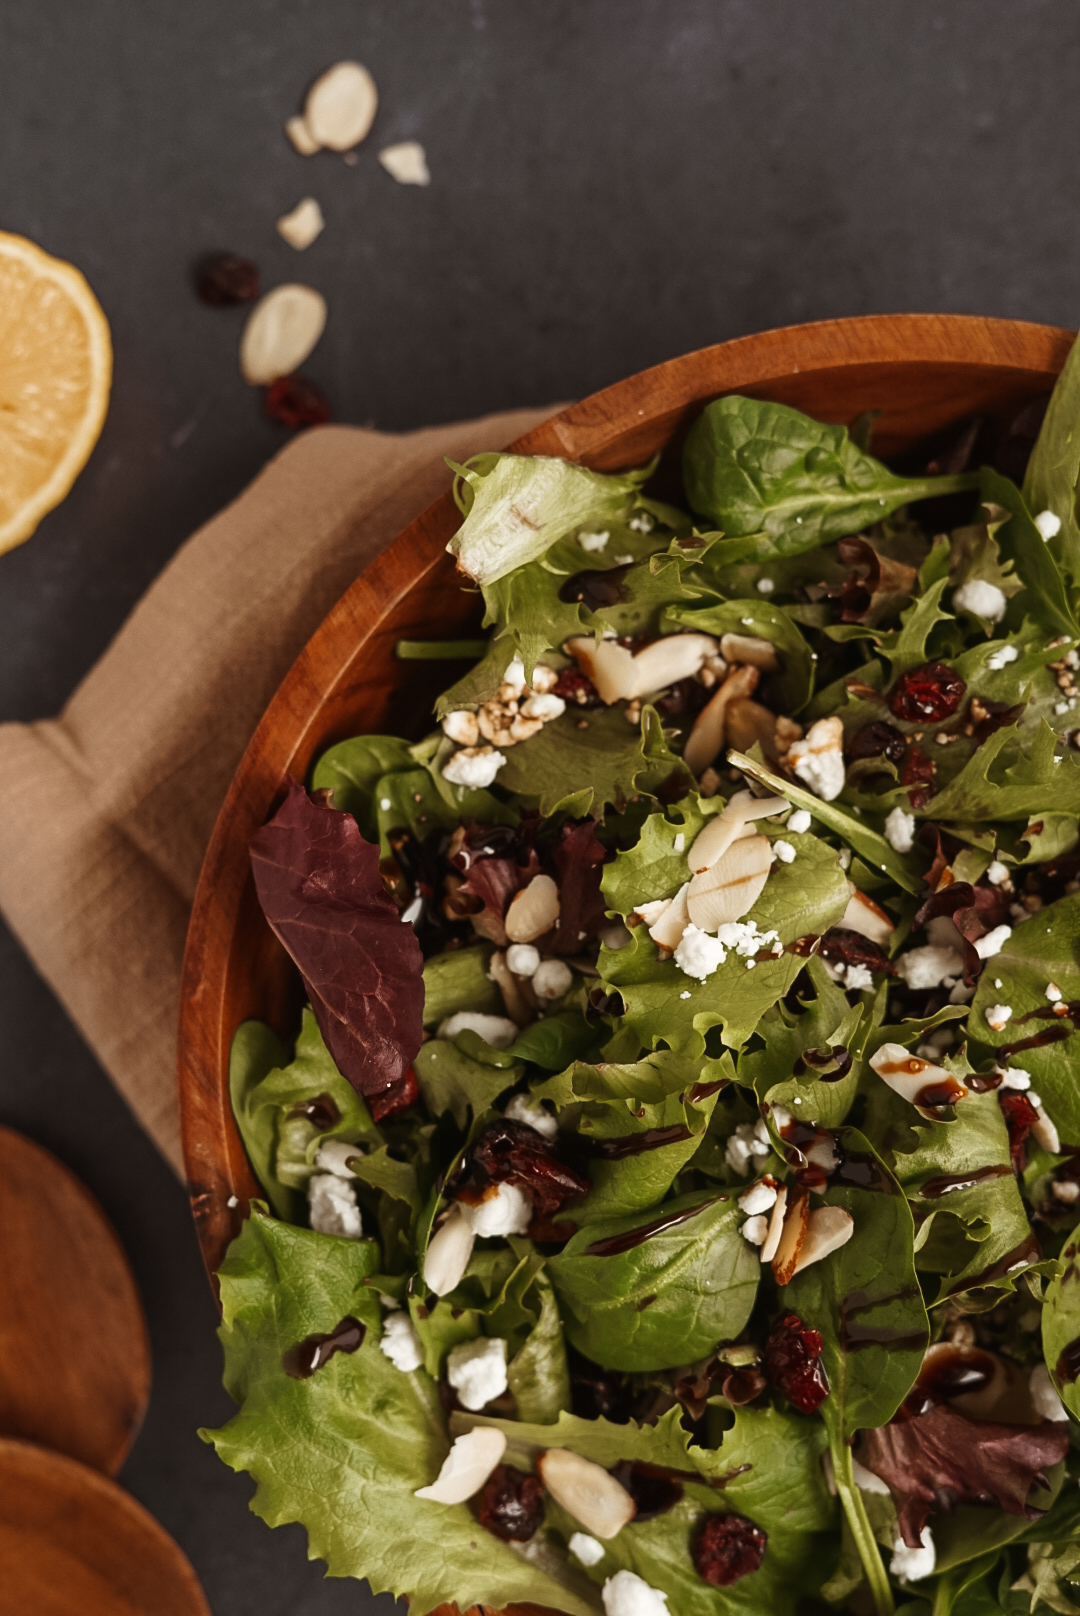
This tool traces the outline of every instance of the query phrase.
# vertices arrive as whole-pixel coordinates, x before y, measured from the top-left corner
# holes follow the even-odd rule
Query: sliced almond
[[[431,178],[424,148],[418,141],[405,141],[383,148],[378,155],[380,163],[396,182],[407,185],[428,186]]]
[[[374,80],[367,68],[353,61],[342,61],[329,68],[312,86],[305,101],[304,120],[311,137],[322,147],[341,152],[351,150],[366,137],[374,120],[378,103],[378,94]]]
[[[471,1498],[482,1488],[501,1461],[507,1445],[505,1435],[498,1429],[480,1426],[456,1438],[435,1482],[414,1492],[416,1497],[444,1504],[460,1504]]]
[[[313,136],[303,116],[297,115],[289,118],[284,126],[286,135],[297,152],[306,156],[313,155],[321,149],[319,143]]]
[[[677,947],[690,920],[687,902],[690,883],[686,882],[649,928],[650,935],[657,946],[673,952]]]
[[[853,930],[884,948],[890,943],[895,927],[894,923],[887,913],[871,899],[852,886],[850,899],[839,924],[839,928]]]
[[[772,848],[767,838],[759,834],[737,839],[711,868],[693,877],[687,895],[689,918],[700,930],[715,933],[720,926],[739,919],[749,911],[765,886],[772,864]]]
[[[850,1213],[840,1207],[823,1206],[810,1213],[803,1241],[792,1270],[792,1276],[841,1247],[851,1238],[854,1228],[854,1221]],[[778,1283],[788,1282],[778,1277]]]
[[[439,1296],[447,1295],[460,1283],[468,1266],[475,1240],[475,1234],[458,1209],[453,1207],[442,1224],[434,1233],[425,1252],[423,1275],[428,1290]]]
[[[788,1194],[787,1186],[780,1186],[771,1212],[767,1236],[759,1252],[761,1263],[771,1262],[775,1256],[781,1239]]]
[[[498,950],[491,957],[489,964],[489,973],[499,988],[507,1015],[519,1027],[525,1027],[532,1019],[532,1011],[522,991],[522,987],[517,977],[510,969],[504,951]]]
[[[315,198],[305,197],[290,213],[279,218],[276,223],[276,229],[286,242],[299,251],[303,251],[314,242],[324,229],[325,221],[319,204]]]
[[[945,1068],[924,1060],[897,1043],[886,1043],[870,1058],[869,1065],[884,1082],[904,1099],[921,1108],[933,1108],[956,1103],[967,1095],[967,1088]]]
[[[275,288],[263,296],[251,311],[243,332],[240,349],[240,365],[245,380],[252,385],[268,385],[280,377],[292,374],[312,352],[321,337],[326,322],[327,308],[324,298],[314,289],[298,283],[286,283]]]
[[[599,1465],[565,1449],[552,1449],[539,1454],[535,1466],[543,1484],[555,1501],[596,1537],[603,1540],[613,1539],[635,1516],[637,1507],[630,1493],[607,1471]]]
[[[708,657],[716,655],[716,641],[710,636],[692,633],[665,636],[644,648],[633,657],[636,679],[633,695],[642,696],[656,692],[698,673]]]
[[[741,790],[733,795],[719,815],[710,820],[695,839],[688,855],[688,866],[694,875],[710,868],[740,834],[759,819],[773,816],[787,810],[790,805],[783,796],[756,797],[748,790]]]
[[[683,751],[683,761],[697,776],[716,758],[725,742],[727,708],[732,700],[748,698],[757,687],[760,676],[757,668],[747,665],[732,668],[711,699],[697,716]]]
[[[1037,1119],[1032,1128],[1032,1137],[1038,1145],[1052,1155],[1060,1154],[1060,1137],[1057,1127],[1047,1114],[1041,1105],[1037,1103],[1035,1107],[1037,1114]]]
[[[609,705],[621,699],[627,699],[634,694],[637,676],[634,656],[612,639],[596,641],[593,637],[575,636],[566,642],[565,649],[591,681],[603,701]]]
[[[778,1285],[786,1285],[793,1276],[805,1242],[810,1217],[809,1192],[801,1186],[795,1186],[788,1196],[782,1231],[772,1262],[773,1275]]]
[[[558,889],[553,879],[545,874],[535,875],[528,885],[514,897],[507,911],[504,925],[510,942],[531,942],[551,929],[560,915],[560,902]]]
[[[722,636],[720,642],[720,654],[729,663],[738,663],[752,666],[763,672],[776,672],[780,665],[776,651],[771,642],[761,637],[727,633]]]

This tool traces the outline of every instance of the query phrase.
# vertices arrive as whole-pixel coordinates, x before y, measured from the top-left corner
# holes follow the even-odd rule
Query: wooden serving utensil
[[[212,1616],[195,1572],[179,1547],[147,1511],[116,1484],[91,1468],[28,1443],[0,1438],[0,1612],[5,1616],[162,1616]]]
[[[123,1250],[101,1208],[82,1183],[50,1153],[12,1130],[0,1127],[0,1435],[38,1443],[113,1475],[119,1470],[140,1427],[149,1394],[150,1358],[146,1324],[138,1292]]]

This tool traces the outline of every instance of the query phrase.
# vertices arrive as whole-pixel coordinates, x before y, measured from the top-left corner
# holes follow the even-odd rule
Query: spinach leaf
[[[547,1015],[543,1020],[535,1021],[523,1031],[507,1051],[515,1060],[528,1061],[548,1071],[558,1071],[595,1048],[603,1034],[576,1007]]]
[[[587,1224],[549,1264],[548,1271],[560,1301],[567,1335],[574,1346],[594,1361],[618,1370],[647,1371],[673,1367],[707,1356],[719,1342],[736,1337],[750,1316],[757,1289],[760,1266],[756,1251],[742,1238],[737,1204],[725,1194],[702,1200],[700,1192],[671,1201],[648,1222],[639,1215]],[[606,1255],[594,1250],[603,1241],[619,1248]]]
[[[657,1104],[643,1104],[638,1098],[586,1104],[578,1122],[578,1137],[598,1153],[588,1166],[592,1188],[582,1201],[566,1209],[563,1216],[585,1225],[642,1211],[660,1204],[679,1174],[692,1160],[703,1138],[716,1101],[715,1092],[695,1101],[681,1094],[670,1094]],[[652,1135],[645,1149],[635,1150],[636,1142]],[[657,1142],[666,1133],[668,1142]]]
[[[977,477],[969,475],[899,479],[852,441],[846,428],[818,422],[785,405],[733,395],[712,402],[689,430],[683,461],[685,488],[692,508],[707,515],[730,536],[765,535],[761,549],[784,557],[853,533],[913,500],[976,488]]]
[[[526,1341],[510,1361],[507,1372],[509,1388],[516,1402],[519,1419],[547,1425],[557,1420],[562,1411],[569,1410],[571,1394],[569,1373],[561,1317],[549,1279],[542,1271],[535,1279],[535,1291],[540,1304],[540,1314]]]
[[[352,814],[366,839],[372,840],[378,836],[378,822],[374,798],[379,781],[387,774],[411,770],[415,764],[408,743],[395,737],[372,735],[360,735],[341,742],[322,754],[316,763],[312,777],[312,790],[330,789],[333,793],[334,806]]]
[[[994,535],[1003,554],[1014,563],[1017,575],[1028,591],[1031,614],[1051,632],[1074,637],[1080,630],[1063,578],[1052,551],[1035,526],[1031,513],[1021,493],[1011,481],[989,467],[983,467],[980,476],[981,496],[985,502],[1010,514],[1000,526],[992,522]]]
[[[1049,509],[1063,523],[1059,536],[1052,542],[1063,564],[1075,583],[1080,583],[1080,526],[1077,515],[1077,500],[1080,489],[1080,352],[1075,342],[1055,385],[1024,479],[1023,494],[1028,509],[1036,514]]]

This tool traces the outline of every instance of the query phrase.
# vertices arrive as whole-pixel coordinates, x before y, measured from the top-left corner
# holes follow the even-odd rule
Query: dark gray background
[[[205,249],[226,248],[254,256],[267,283],[302,278],[329,298],[328,332],[305,370],[328,391],[338,419],[393,429],[586,393],[676,352],[769,326],[833,315],[900,310],[965,311],[1075,325],[1080,317],[1080,16],[1064,0],[476,0],[0,0],[0,227],[25,233],[85,270],[113,326],[117,378],[102,440],[71,496],[24,547],[0,559],[0,718],[38,719],[56,711],[184,537],[243,487],[283,439],[239,377],[235,355],[243,315],[201,307],[189,291],[188,266]],[[12,938],[2,936],[0,1117],[53,1149],[87,1181],[114,1220],[133,1262],[151,1322],[155,1378],[149,1418],[122,1478],[187,1549],[218,1616],[317,1616],[393,1608],[307,1564],[299,1527],[271,1533],[245,1510],[251,1483],[224,1470],[193,1432],[227,1416],[211,1307],[183,1195]],[[365,61],[381,88],[379,117],[356,166],[293,154],[281,131],[313,75],[342,56]],[[434,180],[428,190],[397,187],[375,162],[378,147],[412,137],[425,143]],[[276,236],[272,222],[308,192],[319,197],[329,224],[314,248],[299,256]]]

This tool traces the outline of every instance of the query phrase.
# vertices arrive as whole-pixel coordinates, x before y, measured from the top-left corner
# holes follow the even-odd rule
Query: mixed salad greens
[[[1035,443],[990,421],[965,423],[908,477],[870,455],[866,419],[847,432],[776,404],[729,396],[706,407],[684,444],[685,511],[649,496],[650,469],[612,477],[556,460],[491,453],[455,469],[463,523],[450,548],[486,602],[486,640],[399,649],[468,663],[421,741],[363,734],[331,748],[252,842],[252,866],[265,917],[299,968],[309,1002],[294,1045],[253,1021],[235,1033],[232,1106],[267,1202],[255,1203],[220,1272],[227,1385],[240,1412],[206,1440],[259,1484],[252,1507],[271,1524],[300,1521],[329,1570],[408,1597],[412,1612],[526,1600],[577,1616],[849,1611],[941,1616],[1080,1612],[1080,1263],[1075,1225],[1080,1214],[1080,355],[1073,351]]]

